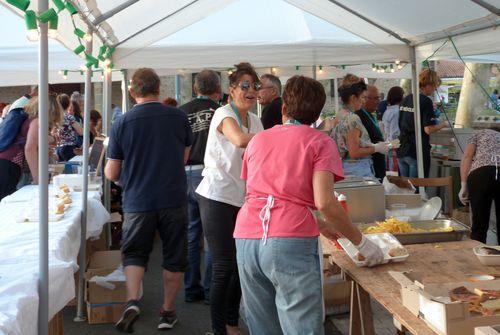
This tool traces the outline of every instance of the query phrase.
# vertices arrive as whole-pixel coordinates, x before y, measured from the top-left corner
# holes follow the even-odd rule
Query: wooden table
[[[400,334],[406,330],[415,335],[435,335],[436,333],[429,328],[424,321],[413,315],[407,308],[402,305],[400,290],[400,285],[389,275],[388,271],[413,271],[423,274],[423,283],[444,283],[465,281],[468,274],[500,273],[500,267],[488,267],[481,265],[473,253],[472,248],[482,243],[471,240],[432,244],[405,245],[411,255],[404,263],[391,263],[371,268],[358,268],[344,251],[334,249],[329,241],[323,240],[323,249],[325,253],[330,253],[334,263],[340,267],[346,275],[347,279],[352,280],[351,299],[350,334],[375,335],[370,302],[370,296],[377,301],[393,315],[396,327],[401,329]]]

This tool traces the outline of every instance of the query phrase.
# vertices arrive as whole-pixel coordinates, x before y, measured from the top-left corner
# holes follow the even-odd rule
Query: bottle
[[[346,196],[344,194],[340,194],[337,198],[337,199],[343,208],[346,213],[348,213],[348,209],[346,200]]]

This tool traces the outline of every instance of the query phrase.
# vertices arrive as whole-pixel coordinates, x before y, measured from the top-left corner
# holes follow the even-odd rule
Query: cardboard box
[[[346,281],[339,276],[337,275],[326,278],[323,283],[323,290],[325,307],[330,307],[341,306],[345,305],[349,306],[350,302],[351,286],[351,282]]]
[[[466,282],[439,284],[431,284],[423,285],[418,273],[406,273],[389,271],[390,275],[401,284],[401,293],[403,305],[411,311],[414,315],[419,317],[425,321],[429,327],[439,334],[444,335],[474,335],[474,328],[481,326],[486,326],[500,324],[500,315],[487,316],[471,315],[469,311],[469,303],[455,302],[450,302],[448,297],[451,290],[458,287],[463,286],[467,287],[472,292],[475,288],[490,289],[498,289],[500,286],[500,280],[496,280],[477,282]]]
[[[348,312],[350,305],[351,283],[346,281],[342,277],[340,273],[340,268],[332,262],[331,257],[323,257],[323,297],[326,313],[328,315],[333,315],[342,314]]]
[[[94,276],[100,276],[105,277],[117,269],[121,263],[121,252],[117,250],[115,251],[97,251],[91,256],[88,269],[86,273],[87,286],[86,289],[86,296],[88,316],[89,323],[93,324],[100,323],[109,323],[116,322],[119,318],[126,303],[126,289],[125,280],[113,281],[106,281],[105,286],[99,283],[91,280]]]
[[[93,304],[87,303],[87,315],[89,324],[99,324],[114,323],[118,322],[125,307],[127,303],[120,303],[98,304]]]
[[[100,235],[97,239],[88,239],[87,242],[87,254],[90,256],[94,253],[98,251],[104,251],[108,250],[108,248],[106,238],[105,231],[103,230]]]
[[[60,311],[49,321],[49,327],[48,334],[51,335],[62,335],[64,334],[63,321],[63,313],[64,312]]]
[[[474,335],[500,335],[500,325],[496,326],[490,327],[480,327],[475,329],[475,331]]]

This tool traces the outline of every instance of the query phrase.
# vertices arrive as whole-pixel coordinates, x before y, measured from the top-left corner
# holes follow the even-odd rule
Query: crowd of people
[[[162,239],[164,296],[158,329],[173,328],[178,321],[174,303],[185,273],[185,298],[187,302],[203,300],[210,304],[213,334],[239,334],[239,312],[241,299],[245,307],[247,324],[252,334],[271,333],[299,333],[306,328],[318,334],[322,332],[322,307],[320,256],[318,245],[319,232],[331,237],[339,233],[350,239],[371,265],[379,264],[383,258],[381,249],[364,237],[348,217],[333,195],[334,181],[343,178],[340,156],[334,141],[310,126],[319,116],[327,96],[321,84],[310,78],[295,76],[288,81],[280,98],[281,92],[267,92],[263,85],[269,85],[268,90],[280,88],[281,83],[269,77],[262,83],[254,68],[249,63],[240,63],[229,77],[229,100],[223,107],[218,104],[221,94],[220,80],[215,72],[205,69],[195,77],[196,98],[178,109],[159,103],[159,78],[152,69],[139,69],[133,74],[130,91],[137,104],[114,124],[110,137],[105,173],[108,179],[120,182],[123,188],[123,206],[124,216],[122,248],[124,270],[127,280],[127,305],[116,327],[128,332],[140,313],[139,292],[156,230]],[[281,122],[265,131],[260,119],[251,112],[258,100],[272,104],[268,110],[276,110],[272,103],[280,103]],[[202,285],[200,271],[200,246],[203,235],[209,251],[205,279],[209,278],[209,286]]]
[[[3,103],[2,115],[0,125],[0,140],[1,144],[0,153],[0,161],[2,174],[0,182],[0,200],[25,185],[38,182],[38,90],[36,86],[30,93],[24,95],[10,104]],[[49,118],[49,163],[67,162],[75,156],[82,153],[83,137],[83,97],[80,93],[75,91],[70,97],[66,94],[56,94],[49,89],[49,108],[48,112]],[[102,116],[97,110],[90,110],[89,133],[90,143],[101,134],[102,126]]]
[[[105,176],[123,188],[122,208],[124,216],[121,250],[126,283],[127,304],[116,326],[120,331],[133,332],[133,325],[140,313],[141,288],[156,233],[162,240],[163,296],[158,329],[171,329],[178,321],[174,304],[183,283],[185,302],[204,301],[210,308],[213,334],[239,334],[240,304],[244,306],[247,325],[252,334],[323,334],[323,320],[319,234],[332,239],[342,236],[350,240],[371,267],[383,262],[383,251],[361,233],[334,196],[334,183],[348,176],[384,178],[387,169],[408,177],[417,177],[415,130],[422,133],[425,176],[429,175],[430,157],[429,135],[443,128],[430,97],[441,83],[436,73],[428,68],[419,75],[421,129],[415,129],[413,99],[398,86],[392,87],[383,102],[378,88],[353,75],[346,75],[337,91],[343,107],[337,114],[330,134],[318,131],[312,126],[320,116],[326,101],[325,89],[318,81],[302,76],[291,77],[283,87],[279,78],[271,74],[259,76],[251,64],[241,62],[229,76],[229,95],[224,96],[219,75],[211,70],[204,70],[195,75],[193,100],[177,107],[177,101],[169,97],[160,103],[160,79],[153,69],[139,68],[133,75],[129,91],[136,104],[125,115],[113,104],[113,123],[109,138]],[[0,135],[0,199],[16,190],[23,174],[30,175],[34,184],[38,179],[38,98],[35,90],[3,109],[1,128],[17,122],[18,127],[9,140]],[[470,200],[473,211],[473,237],[484,242],[491,203],[495,201],[498,215],[500,204],[498,192],[499,133],[492,130],[475,134],[466,150],[462,166],[462,189],[459,196],[464,203]],[[61,162],[70,160],[81,148],[83,135],[82,96],[77,92],[70,96],[50,94],[48,108],[51,150]],[[90,117],[90,140],[100,134],[100,113],[92,111]],[[263,107],[261,119],[253,113],[258,101]],[[202,268],[201,248],[205,250]]]

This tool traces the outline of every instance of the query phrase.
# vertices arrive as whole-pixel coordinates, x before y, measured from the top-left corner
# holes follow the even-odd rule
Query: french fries
[[[403,221],[398,220],[394,218],[390,218],[380,222],[376,222],[376,225],[368,227],[362,229],[362,232],[366,234],[380,233],[403,234],[407,233],[436,232],[449,232],[453,231],[453,227],[442,228],[426,229],[414,228],[409,222]]]

